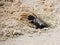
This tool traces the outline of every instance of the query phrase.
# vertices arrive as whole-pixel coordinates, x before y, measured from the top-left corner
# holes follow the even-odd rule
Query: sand
[[[59,4],[60,6],[60,1],[58,0],[12,0],[14,1],[10,0],[1,0],[0,3],[0,45],[60,45],[60,34],[59,36],[60,32],[60,7]],[[30,24],[28,20],[27,21],[27,17],[30,15],[33,15],[34,14],[40,19],[41,19],[49,25],[50,25],[50,27],[42,29],[37,29],[33,28],[34,26]]]

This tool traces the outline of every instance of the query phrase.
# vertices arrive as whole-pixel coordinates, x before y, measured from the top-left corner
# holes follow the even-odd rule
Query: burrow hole
[[[36,29],[41,28],[39,29],[47,28],[50,26],[42,20],[38,19],[38,17],[34,17],[33,15],[29,15],[27,19],[32,22],[29,22],[37,27],[34,28]]]

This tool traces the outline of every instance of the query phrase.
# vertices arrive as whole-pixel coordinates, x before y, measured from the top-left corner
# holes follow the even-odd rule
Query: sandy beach
[[[60,0],[0,0],[0,45],[60,45]],[[31,15],[35,17],[35,16],[39,19],[44,21],[47,25],[51,25],[49,27],[40,29],[41,28],[36,29],[35,25],[31,24],[28,19],[28,16]]]

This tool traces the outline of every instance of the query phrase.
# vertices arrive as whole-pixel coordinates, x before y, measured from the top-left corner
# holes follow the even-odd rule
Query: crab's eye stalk
[[[28,16],[28,20],[34,20],[36,18],[34,16],[30,15]]]

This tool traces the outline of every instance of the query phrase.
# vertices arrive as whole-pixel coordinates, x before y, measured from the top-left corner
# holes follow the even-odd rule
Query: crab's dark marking
[[[32,20],[31,21],[30,23],[34,24],[36,27],[36,29],[40,28],[41,29],[49,26],[46,24],[46,23],[39,19],[31,15],[28,16],[28,20]]]

